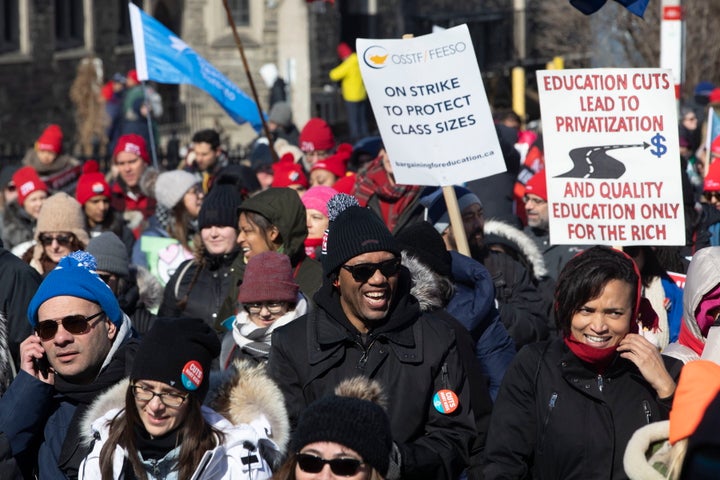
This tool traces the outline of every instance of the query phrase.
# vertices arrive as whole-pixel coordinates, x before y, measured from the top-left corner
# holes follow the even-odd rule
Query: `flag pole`
[[[274,147],[274,142],[265,119],[252,76],[248,65],[240,37],[237,31],[235,23],[227,0],[223,0],[223,4],[227,15],[228,22],[231,27],[235,41],[241,57],[243,64],[251,89],[253,97],[256,103],[259,115],[265,134],[270,146],[270,151],[274,164],[278,161],[277,153]]]

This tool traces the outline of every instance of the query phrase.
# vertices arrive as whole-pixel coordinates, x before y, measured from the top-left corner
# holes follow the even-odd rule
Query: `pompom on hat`
[[[39,177],[35,169],[30,166],[26,166],[17,170],[12,176],[12,180],[16,187],[16,190],[18,194],[18,204],[22,207],[28,195],[38,190],[48,192],[48,187]]]
[[[82,175],[79,177],[76,189],[76,199],[82,206],[93,197],[98,196],[103,196],[110,199],[110,188],[104,176],[100,171],[97,161],[93,160],[87,160],[83,166]]]
[[[202,402],[208,391],[212,361],[219,355],[221,346],[216,332],[200,318],[176,318],[158,317],[142,339],[135,356],[130,376],[131,380],[150,380],[164,383],[195,396]]]
[[[117,144],[113,152],[113,161],[119,153],[126,152],[134,154],[142,158],[144,162],[149,164],[150,159],[145,140],[142,136],[135,134],[127,134],[121,136],[118,140]]]
[[[274,251],[266,251],[250,258],[246,266],[242,282],[238,288],[238,302],[243,303],[273,301],[296,302],[299,287],[293,278],[290,260],[288,256]]]
[[[272,169],[274,173],[272,184],[271,187],[289,187],[294,185],[298,185],[308,189],[308,181],[301,166],[294,162],[294,157],[291,153],[287,153],[277,162],[272,164]]]
[[[43,132],[38,139],[35,145],[36,150],[40,151],[42,150],[54,152],[56,154],[60,154],[62,150],[63,133],[58,124],[50,124]]]
[[[543,169],[531,177],[528,181],[525,187],[525,194],[531,194],[535,195],[539,197],[543,200],[547,201],[548,197],[547,190],[546,171]]]
[[[310,119],[305,125],[299,135],[299,147],[305,152],[325,150],[330,150],[334,148],[336,143],[331,128],[325,121],[320,118],[315,117]]]
[[[45,301],[58,296],[71,296],[81,298],[99,304],[111,322],[118,326],[122,323],[123,315],[116,298],[110,288],[97,274],[97,266],[95,258],[89,252],[77,251],[62,258],[55,269],[49,272],[30,301],[27,312],[29,322],[34,329],[38,322],[38,310]]]

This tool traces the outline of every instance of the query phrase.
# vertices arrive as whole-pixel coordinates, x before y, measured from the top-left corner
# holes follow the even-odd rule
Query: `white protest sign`
[[[678,127],[673,78],[669,69],[579,69],[575,70],[550,70],[537,72],[544,142],[551,244],[655,245],[685,245],[685,231],[683,201],[681,184]]]
[[[430,185],[453,185],[503,172],[505,165],[492,119],[490,109],[467,26],[462,25],[444,31],[410,39],[357,39],[356,47],[363,79],[386,150],[391,161],[396,181],[401,184]]]

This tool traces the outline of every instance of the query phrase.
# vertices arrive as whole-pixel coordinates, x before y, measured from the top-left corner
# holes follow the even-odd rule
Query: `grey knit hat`
[[[180,202],[187,191],[194,185],[199,183],[199,179],[191,173],[183,170],[174,170],[165,172],[159,174],[155,184],[155,197],[158,203],[168,209],[171,209]]]
[[[125,278],[129,277],[129,257],[127,248],[120,238],[114,232],[106,231],[91,239],[87,247],[87,251],[95,257],[98,271],[104,271]]]

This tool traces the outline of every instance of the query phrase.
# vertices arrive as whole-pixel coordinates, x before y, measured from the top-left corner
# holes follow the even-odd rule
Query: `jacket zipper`
[[[442,371],[442,383],[445,389],[450,389],[450,385],[449,378],[447,363],[443,363],[441,371]]]
[[[602,392],[603,391],[604,383],[602,375],[598,375],[597,378],[597,384],[600,392]]]
[[[364,370],[368,359],[370,350],[374,344],[377,338],[372,338],[370,344],[365,348],[362,342],[355,342],[360,346],[363,351],[362,355],[358,362],[357,367],[360,370]]]
[[[652,422],[652,414],[650,406],[648,401],[643,399],[642,404],[642,405],[646,420],[646,423],[649,424]]]
[[[558,396],[558,392],[553,392],[551,396],[547,405],[547,411],[543,422],[541,434],[538,446],[538,453],[542,454],[544,450],[545,440],[547,429],[552,413],[557,401]]]

